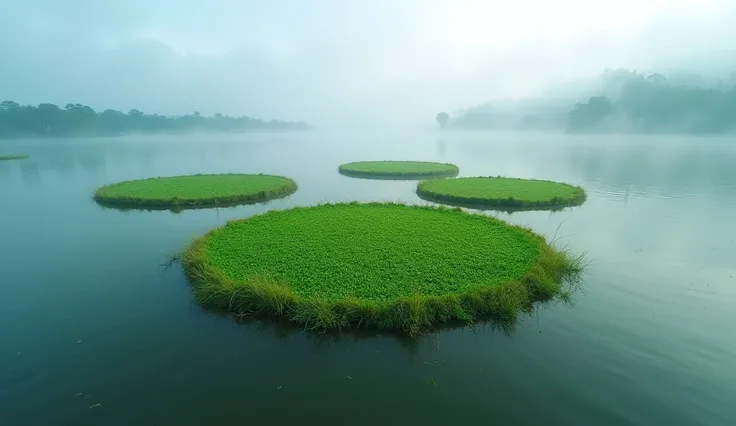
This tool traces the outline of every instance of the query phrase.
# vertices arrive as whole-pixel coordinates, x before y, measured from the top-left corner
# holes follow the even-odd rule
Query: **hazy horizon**
[[[436,112],[464,109],[495,99],[534,96],[555,85],[597,75],[608,67],[663,71],[675,69],[704,73],[724,73],[736,64],[736,51],[715,49],[736,34],[736,2],[725,0],[656,0],[644,4],[630,0],[611,2],[568,0],[551,3],[529,0],[495,6],[486,1],[414,1],[398,2],[284,1],[264,3],[217,0],[208,3],[164,0],[153,5],[141,0],[98,2],[90,0],[72,0],[62,3],[49,0],[33,0],[3,6],[0,16],[0,55],[6,64],[0,84],[1,98],[29,104],[79,102],[97,109],[110,108],[176,115],[188,113],[246,115],[267,119],[302,120],[321,127],[340,124],[393,126],[430,124]]]

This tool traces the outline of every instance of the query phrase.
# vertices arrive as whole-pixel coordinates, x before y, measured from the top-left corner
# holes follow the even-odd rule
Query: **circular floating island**
[[[372,179],[401,180],[412,180],[437,177],[453,177],[458,175],[459,171],[458,167],[452,164],[445,163],[410,161],[362,161],[347,163],[339,166],[338,171],[345,176]]]
[[[196,240],[186,249],[181,258],[185,273],[192,284],[197,301],[205,307],[240,314],[267,316],[289,320],[309,328],[323,329],[357,327],[415,331],[453,321],[495,320],[504,322],[513,321],[518,313],[530,311],[533,303],[567,295],[564,284],[581,272],[580,259],[554,249],[540,236],[528,230],[485,215],[467,213],[459,209],[386,203],[345,203],[272,211],[246,219],[231,221]]]
[[[464,178],[425,181],[418,184],[417,191],[418,196],[424,200],[457,206],[476,208],[498,208],[510,210],[556,209],[582,204],[586,198],[586,194],[583,188],[563,183],[548,181],[498,177],[470,177]]]
[[[27,159],[31,157],[28,155],[23,154],[21,155],[0,155],[0,161],[20,160]]]
[[[172,209],[177,210],[191,208],[244,204],[260,202],[287,196],[295,192],[298,187],[294,181],[285,177],[260,174],[210,174],[208,175],[196,175],[152,178],[147,179],[126,181],[104,186],[96,191],[94,198],[100,204],[125,208]]]

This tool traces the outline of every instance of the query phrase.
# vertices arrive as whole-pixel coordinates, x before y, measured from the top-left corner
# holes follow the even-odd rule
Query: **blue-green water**
[[[736,417],[736,141],[725,139],[549,136],[537,135],[337,134],[302,134],[203,136],[1,142],[3,152],[31,153],[29,160],[0,163],[0,425],[76,425],[374,424],[627,425],[733,425]],[[553,236],[591,261],[574,306],[554,305],[525,318],[510,334],[486,328],[448,330],[413,344],[390,336],[351,335],[333,339],[263,324],[243,324],[198,309],[178,265],[166,272],[162,265],[194,237],[231,219],[289,206],[348,200],[397,200],[415,203],[414,183],[350,179],[335,171],[340,162],[373,159],[415,159],[453,162],[461,167],[461,175],[508,175],[567,181],[584,186],[590,195],[585,205],[558,212],[491,213]],[[90,197],[97,186],[116,181],[143,177],[212,172],[265,172],[295,177],[301,188],[291,197],[261,205],[174,213],[104,209]]]

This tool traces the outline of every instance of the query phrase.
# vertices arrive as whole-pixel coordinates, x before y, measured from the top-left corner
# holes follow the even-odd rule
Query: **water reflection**
[[[449,323],[413,334],[398,330],[383,330],[359,328],[355,328],[340,330],[325,330],[319,331],[306,329],[286,320],[274,320],[246,315],[233,315],[228,313],[204,310],[209,314],[231,319],[241,326],[249,330],[267,334],[279,340],[290,338],[296,335],[303,336],[316,346],[323,347],[333,344],[378,339],[389,339],[397,341],[403,347],[409,349],[416,349],[426,342],[436,339],[439,334],[455,331],[467,331],[479,336],[485,335],[504,336],[511,339],[519,323],[533,317],[547,306],[538,305],[531,311],[520,315],[513,321],[504,322],[489,320],[481,321],[471,324],[460,322]]]
[[[33,184],[38,183],[41,179],[40,166],[34,161],[29,161],[25,160],[20,164],[21,176],[24,182],[29,184]]]
[[[582,205],[585,200],[578,201],[573,203],[548,207],[540,207],[534,206],[524,207],[490,206],[486,204],[466,203],[440,199],[417,192],[416,194],[418,198],[434,205],[441,205],[461,208],[470,210],[481,211],[493,211],[506,213],[510,215],[514,213],[523,212],[539,212],[544,211],[559,212]]]
[[[10,176],[12,164],[5,164],[10,162],[4,162],[0,161],[0,176],[3,176],[3,178],[8,178],[6,177]]]
[[[443,138],[438,138],[436,142],[436,152],[438,159],[443,160],[446,158],[447,150],[447,141]]]
[[[427,179],[444,178],[450,178],[458,176],[459,172],[455,171],[441,174],[437,173],[430,176],[424,175],[414,175],[410,174],[398,175],[381,175],[370,173],[366,173],[350,171],[338,169],[338,173],[346,177],[369,180],[401,181],[418,181]]]
[[[736,176],[733,172],[733,160],[736,150],[733,144],[724,144],[706,140],[700,143],[707,145],[690,144],[679,149],[674,149],[663,141],[659,145],[645,144],[629,144],[617,146],[589,144],[584,146],[576,145],[567,147],[567,162],[574,171],[582,174],[584,180],[593,181],[623,191],[629,189],[639,192],[658,191],[671,196],[713,184],[717,187],[736,186]]]
[[[224,209],[242,206],[248,206],[260,204],[267,205],[272,201],[289,198],[292,194],[296,193],[297,189],[297,187],[287,193],[275,194],[268,197],[256,200],[222,203],[209,203],[197,205],[177,205],[173,206],[159,205],[140,205],[119,203],[96,199],[95,202],[102,208],[106,210],[116,210],[125,212],[133,210],[146,211],[152,212],[155,211],[168,211],[177,214],[187,210]]]

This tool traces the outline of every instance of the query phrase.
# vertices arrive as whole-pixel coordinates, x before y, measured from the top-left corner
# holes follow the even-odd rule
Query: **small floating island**
[[[234,205],[261,202],[287,196],[297,191],[297,185],[293,180],[285,177],[261,174],[204,174],[184,176],[163,177],[126,181],[104,186],[97,190],[94,197],[97,202],[103,205],[125,208],[176,209]]]
[[[580,275],[581,258],[553,248],[540,236],[527,229],[512,225],[486,215],[466,213],[460,209],[387,203],[359,203],[353,202],[272,211],[246,219],[231,221],[195,240],[182,254],[181,260],[197,301],[204,307],[240,315],[251,315],[289,320],[310,329],[331,329],[355,327],[403,330],[413,332],[455,321],[468,322],[490,319],[505,322],[513,321],[520,312],[529,312],[535,302],[567,296],[566,284]]]
[[[30,158],[30,156],[28,155],[22,154],[20,155],[0,155],[0,161],[2,161],[21,160]]]
[[[445,163],[414,161],[362,161],[343,164],[339,166],[338,171],[345,176],[372,179],[401,180],[412,180],[429,178],[450,177],[458,176],[459,171],[458,167],[452,164]]]
[[[424,200],[457,206],[476,208],[499,208],[512,210],[559,209],[570,206],[581,205],[586,199],[586,194],[583,188],[569,184],[549,181],[499,177],[470,177],[466,178],[431,180],[420,182],[417,187],[417,195]]]

